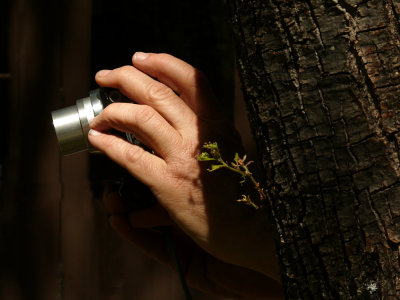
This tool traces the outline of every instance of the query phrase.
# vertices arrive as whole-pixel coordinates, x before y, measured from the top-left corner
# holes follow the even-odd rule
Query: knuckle
[[[187,71],[186,78],[187,82],[189,82],[193,85],[203,85],[207,80],[203,72],[196,68],[192,67]]]
[[[143,124],[148,122],[155,117],[156,113],[156,112],[152,107],[145,105],[139,105],[140,109],[137,112],[135,116],[136,122],[138,124]]]
[[[129,145],[130,146],[126,147],[124,151],[125,165],[128,166],[131,164],[136,164],[141,161],[142,157],[143,157],[144,151],[142,148]]]
[[[147,97],[148,97],[150,101],[160,101],[170,97],[173,95],[173,91],[169,88],[163,84],[157,81],[152,81],[154,82],[149,83],[147,87]]]
[[[116,69],[117,72],[116,73],[118,77],[125,77],[129,75],[132,71],[133,67],[128,65],[126,65],[121,67],[120,67]]]
[[[115,69],[115,78],[114,76],[115,87],[120,88],[121,88],[131,75],[134,68],[133,67],[133,66],[126,65]]]

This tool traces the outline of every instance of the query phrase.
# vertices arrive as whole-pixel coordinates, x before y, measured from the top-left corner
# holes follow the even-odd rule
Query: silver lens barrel
[[[90,129],[90,124],[94,117],[100,114],[104,107],[100,95],[100,90],[97,89],[90,92],[90,96],[76,101],[76,105],[63,108],[52,112],[52,117],[54,126],[61,151],[63,155],[67,155],[86,150],[92,150],[93,149],[88,140],[88,133]]]

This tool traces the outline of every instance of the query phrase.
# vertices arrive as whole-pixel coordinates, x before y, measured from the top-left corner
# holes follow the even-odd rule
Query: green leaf
[[[211,161],[215,160],[214,158],[210,157],[209,153],[205,152],[202,152],[201,154],[196,157],[198,161]]]
[[[214,143],[209,142],[211,143],[205,143],[203,146],[204,149],[219,151],[218,145],[217,142],[212,142]]]
[[[240,154],[236,153],[234,159],[235,163],[237,164],[239,159],[239,155]]]
[[[221,168],[225,166],[223,165],[212,165],[210,169],[207,170],[210,172],[212,172]]]

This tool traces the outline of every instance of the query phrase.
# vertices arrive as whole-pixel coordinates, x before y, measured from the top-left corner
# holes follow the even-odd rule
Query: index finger
[[[157,79],[175,91],[199,117],[210,119],[221,119],[221,114],[218,106],[218,102],[205,75],[199,70],[187,63],[179,59],[168,54],[159,54],[138,52],[133,55],[132,61],[135,67],[145,73]]]

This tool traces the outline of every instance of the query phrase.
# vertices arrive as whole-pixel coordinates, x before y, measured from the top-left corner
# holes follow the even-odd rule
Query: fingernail
[[[102,134],[98,131],[93,129],[90,129],[88,133],[89,135],[96,136],[100,135]]]
[[[149,55],[148,53],[140,52],[136,52],[133,57],[134,60],[137,61],[141,61],[146,59]]]
[[[112,71],[110,70],[99,70],[101,71],[97,72],[96,77],[104,77]]]

